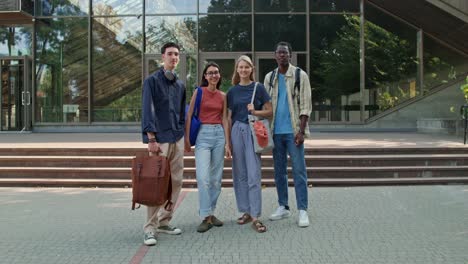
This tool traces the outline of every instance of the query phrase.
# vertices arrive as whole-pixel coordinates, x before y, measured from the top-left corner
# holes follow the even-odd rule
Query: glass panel
[[[93,19],[93,79],[94,83],[93,88],[93,121],[98,122],[134,122],[140,120],[141,92],[141,76],[142,68],[141,64],[142,48],[142,20],[135,17],[103,17]]]
[[[285,0],[281,1],[255,1],[255,11],[258,12],[305,12],[306,10],[306,5],[305,0]]]
[[[23,108],[22,106],[21,95],[23,91],[23,61],[15,60],[1,60],[1,107],[0,112],[1,118],[1,125],[0,130],[8,131],[9,130],[21,130],[23,126]]]
[[[310,56],[311,68],[310,78],[312,90],[313,106],[313,112],[310,120],[318,122],[328,122],[332,121],[351,122],[356,122],[360,121],[360,114],[359,110],[360,100],[360,92],[359,49],[359,17],[355,16],[339,15],[312,15],[310,18],[311,38]],[[303,60],[298,56],[299,61]]]
[[[190,0],[156,0],[158,1],[152,0],[145,0],[145,4],[146,14],[173,14],[188,13],[197,14],[197,6],[196,1]]]
[[[36,2],[36,16],[85,16],[88,14],[89,4],[89,0],[40,0]]]
[[[359,4],[359,0],[310,0],[310,11],[315,12],[341,12],[345,11],[350,12],[360,12]]]
[[[55,19],[44,19],[38,20],[36,35],[37,40],[36,49],[36,91],[35,118],[36,122],[63,122],[65,123],[88,122],[88,22],[86,18],[57,18]]]
[[[199,46],[202,51],[221,51],[225,52],[230,51],[251,51],[251,15],[208,15],[206,16],[200,16],[199,25],[199,38],[200,44]]]
[[[136,14],[138,15],[143,13],[142,1],[138,0],[139,1],[129,0],[92,0],[93,15],[106,15],[129,14]]]
[[[251,0],[215,0],[217,1],[209,0],[199,0],[199,12],[201,13],[224,12],[250,12],[251,10]]]
[[[19,0],[2,0],[0,3],[0,10],[5,11],[18,11],[20,10],[19,5]]]
[[[32,45],[32,27],[25,27],[0,27],[0,56],[14,56],[31,55]]]
[[[277,68],[278,66],[276,60],[273,58],[262,58],[258,60],[258,65],[256,65],[258,68],[259,75],[257,80],[263,83],[264,83],[265,79],[265,76],[271,71]],[[269,80],[266,81],[269,82]]]
[[[466,76],[468,73],[468,58],[440,44],[428,36],[424,36],[423,47],[424,45],[424,91],[426,92],[438,86],[438,85],[446,83],[460,75]]]
[[[32,15],[34,15],[34,1],[32,0],[21,0],[21,10],[26,12]],[[0,9],[1,11],[1,7]]]
[[[196,16],[158,16],[154,17],[150,16],[146,18],[146,52],[149,53],[160,54],[161,47],[166,43],[171,41],[177,43],[181,46],[181,51],[185,53],[192,53],[197,51],[196,30]]]
[[[220,90],[227,92],[228,90],[232,85],[231,81],[233,75],[236,58],[228,59],[214,59],[210,58],[208,59],[207,59],[202,62],[202,66],[200,69],[200,74],[199,78],[201,78],[202,71],[205,66],[209,61],[213,61],[219,65],[220,67],[220,71],[222,79],[222,84],[221,82]]]
[[[255,15],[255,50],[260,51],[274,51],[274,46],[281,41],[286,41],[291,43],[293,51],[306,51],[306,15]]]
[[[366,5],[365,42],[365,77],[366,87],[365,91],[366,101],[366,114],[365,118],[372,117],[380,112],[391,108],[405,101],[418,95],[420,91],[417,80],[417,67],[418,63],[417,54],[417,31],[396,19],[369,5]]]

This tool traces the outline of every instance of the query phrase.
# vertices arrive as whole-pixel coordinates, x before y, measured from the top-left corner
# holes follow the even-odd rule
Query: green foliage
[[[463,92],[464,96],[466,102],[468,103],[468,75],[467,75],[465,84],[461,85],[460,90]]]

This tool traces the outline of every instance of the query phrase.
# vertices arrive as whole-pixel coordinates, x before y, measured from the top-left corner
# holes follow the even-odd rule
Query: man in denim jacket
[[[164,66],[149,77],[144,81],[142,101],[142,124],[143,142],[148,144],[149,155],[159,155],[167,157],[170,161],[172,186],[172,194],[171,201],[175,204],[181,191],[183,174],[184,140],[185,112],[186,96],[185,86],[177,77],[174,70],[179,62],[180,47],[174,43],[166,43],[161,50],[163,62]],[[176,235],[182,232],[179,228],[173,227],[168,224],[171,219],[173,214],[173,210],[169,211],[165,210],[163,205],[154,207],[147,206],[147,220],[144,226],[144,244],[150,246],[156,244],[155,232]]]
[[[306,227],[310,224],[307,212],[308,206],[308,196],[307,175],[304,152],[304,138],[310,135],[308,124],[308,119],[312,110],[311,89],[307,73],[290,64],[292,49],[290,44],[286,42],[280,42],[276,45],[275,54],[275,58],[279,67],[266,75],[264,83],[272,99],[273,113],[272,130],[274,142],[273,156],[274,160],[275,181],[277,190],[279,206],[275,212],[269,216],[270,220],[278,220],[289,217],[291,214],[288,203],[288,189],[287,156],[289,154],[292,165],[297,205],[299,211],[298,224],[301,227]]]

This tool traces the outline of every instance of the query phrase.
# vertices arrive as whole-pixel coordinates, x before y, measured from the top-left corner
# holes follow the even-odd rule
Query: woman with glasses
[[[261,194],[261,165],[260,154],[255,153],[252,136],[248,122],[248,114],[267,118],[272,115],[272,109],[270,97],[265,88],[261,83],[256,83],[254,77],[254,66],[251,60],[248,56],[243,55],[239,57],[236,63],[232,79],[232,83],[234,86],[230,88],[227,94],[227,101],[229,124],[232,124],[231,135],[233,178],[234,188],[238,209],[242,215],[237,219],[237,223],[241,225],[251,222],[255,231],[262,233],[266,231],[266,226],[258,219],[261,214],[262,201]],[[252,96],[256,86],[256,91],[253,104],[251,104]]]
[[[221,183],[224,165],[224,156],[230,159],[231,153],[229,145],[229,129],[227,117],[227,113],[226,94],[219,90],[222,80],[219,66],[213,62],[209,62],[205,67],[202,74],[202,80],[199,89],[195,90],[191,100],[186,119],[185,150],[190,152],[190,127],[195,101],[200,88],[202,90],[202,96],[200,105],[199,118],[202,124],[199,130],[195,145],[195,156],[196,174],[199,197],[199,214],[202,219],[202,223],[198,226],[197,231],[202,233],[207,231],[214,226],[222,226],[224,223],[214,216],[215,211],[218,198],[221,192]]]

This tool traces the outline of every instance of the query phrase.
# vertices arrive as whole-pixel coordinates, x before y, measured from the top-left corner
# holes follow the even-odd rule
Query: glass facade
[[[289,41],[293,48],[293,62],[309,74],[312,88],[313,106],[311,121],[321,123],[360,123],[415,97],[422,96],[427,92],[454,79],[468,71],[467,57],[409,24],[363,0],[289,0],[271,1],[249,0],[73,0],[65,1],[35,0],[34,24],[0,26],[0,57],[15,56],[27,56],[34,61],[34,100],[33,119],[34,125],[95,125],[123,123],[136,124],[140,121],[141,88],[144,78],[158,69],[161,61],[160,49],[165,42],[172,41],[181,44],[181,59],[177,72],[182,80],[186,82],[189,97],[199,81],[201,70],[208,61],[215,61],[220,65],[223,79],[222,90],[229,89],[235,60],[240,54],[249,54],[256,65],[257,80],[263,81],[264,76],[276,66],[273,50],[278,41]]]

